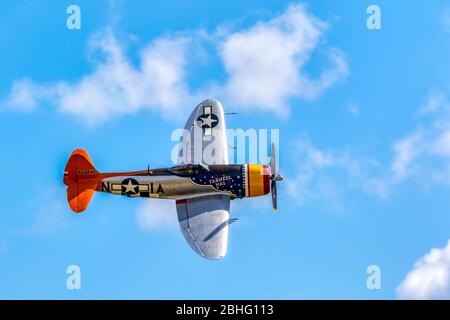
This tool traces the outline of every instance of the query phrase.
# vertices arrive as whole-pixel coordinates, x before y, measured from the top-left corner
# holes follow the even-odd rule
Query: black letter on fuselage
[[[157,190],[157,193],[164,193],[163,189],[160,183]]]
[[[102,182],[102,191],[105,192],[110,192],[110,183],[108,182],[104,183],[106,182]]]

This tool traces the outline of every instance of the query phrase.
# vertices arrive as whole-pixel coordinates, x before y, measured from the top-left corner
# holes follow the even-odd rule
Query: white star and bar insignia
[[[219,121],[219,118],[213,113],[212,112],[212,107],[210,106],[204,106],[203,109],[203,114],[198,117],[197,119],[197,123],[200,128],[202,128],[205,136],[210,136],[212,133],[212,128],[213,128],[218,125]]]

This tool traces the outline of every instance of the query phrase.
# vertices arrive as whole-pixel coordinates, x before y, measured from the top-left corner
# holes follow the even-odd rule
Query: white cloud
[[[111,35],[104,36],[96,43],[107,56],[106,62],[97,66],[93,74],[84,77],[74,86],[63,84],[63,92],[59,99],[59,105],[61,110],[69,113],[80,114],[86,117],[91,117],[93,121],[102,120],[107,117],[135,112],[141,109],[153,109],[160,108],[161,113],[165,114],[172,113],[180,108],[184,101],[188,100],[187,91],[184,85],[184,66],[185,62],[184,51],[188,40],[183,38],[176,38],[158,39],[146,47],[140,54],[140,68],[134,68],[126,58],[117,40]]]
[[[267,22],[259,22],[247,29],[228,35],[221,46],[220,53],[228,78],[224,87],[219,88],[219,92],[229,104],[262,109],[281,114],[288,112],[287,101],[290,97],[296,97],[313,98],[319,95],[326,89],[347,73],[347,66],[342,54],[337,50],[328,50],[328,55],[333,65],[331,69],[324,71],[317,80],[309,79],[302,69],[310,57],[313,51],[318,47],[320,38],[326,27],[325,23],[309,14],[303,5],[291,5],[283,14]]]
[[[434,248],[430,250],[430,252],[416,262],[413,269],[409,272],[404,280],[397,288],[397,294],[399,299],[450,299],[450,239],[445,248]]]
[[[107,120],[113,117],[131,113],[144,109],[154,110],[158,108],[161,114],[175,114],[184,103],[189,100],[188,94],[184,80],[185,51],[189,41],[184,37],[172,38],[161,38],[152,42],[140,52],[140,66],[135,68],[127,58],[117,39],[109,32],[96,35],[92,40],[90,44],[93,50],[104,54],[104,60],[96,63],[92,72],[73,84],[63,81],[48,85],[41,85],[28,80],[20,80],[14,83],[10,96],[6,104],[10,107],[29,110],[35,108],[39,101],[46,101],[57,106],[59,111],[78,116],[90,125]]]
[[[348,73],[348,69],[343,54],[337,49],[321,47],[321,51],[329,60],[332,66],[325,70],[315,79],[311,79],[303,69],[313,53],[318,51],[320,41],[326,28],[326,24],[310,14],[303,5],[291,5],[285,12],[269,21],[260,21],[249,28],[233,31],[219,25],[215,33],[209,34],[202,30],[194,32],[186,31],[177,35],[157,38],[144,47],[139,54],[139,61],[137,67],[132,63],[118,39],[109,31],[96,34],[90,41],[90,51],[101,55],[105,58],[94,63],[92,71],[74,82],[62,81],[47,84],[37,83],[29,79],[19,79],[13,83],[9,96],[4,103],[8,109],[32,111],[42,103],[53,105],[61,112],[77,116],[89,124],[97,124],[112,118],[144,110],[157,110],[159,114],[169,117],[180,115],[180,111],[192,108],[201,99],[212,96],[222,99],[225,105],[232,105],[237,108],[256,108],[282,115],[289,113],[288,100],[293,97],[313,99]],[[195,59],[202,58],[203,53],[217,51],[223,64],[227,77],[222,85],[213,79],[207,79],[195,93],[189,88],[187,66],[195,66]],[[210,45],[217,50],[202,50]]]
[[[137,220],[139,227],[143,230],[177,229],[178,224],[177,215],[176,210],[175,201],[169,200],[151,199],[146,201],[139,206],[136,214]]]

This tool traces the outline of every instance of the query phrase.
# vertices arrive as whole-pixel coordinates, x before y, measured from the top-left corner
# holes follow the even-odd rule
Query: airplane
[[[87,152],[82,149],[74,150],[69,158],[64,171],[63,181],[67,188],[67,199],[70,207],[76,214],[86,210],[95,191],[131,197],[139,197],[175,200],[178,219],[183,236],[189,245],[198,255],[210,260],[217,260],[223,258],[227,252],[228,226],[237,219],[230,219],[230,200],[262,196],[271,192],[274,212],[277,208],[276,182],[281,181],[284,177],[276,172],[275,148],[272,142],[270,166],[259,164],[228,164],[228,147],[225,129],[225,115],[221,103],[214,99],[206,99],[196,106],[187,120],[180,143],[176,166],[128,172],[100,173],[94,166]]]

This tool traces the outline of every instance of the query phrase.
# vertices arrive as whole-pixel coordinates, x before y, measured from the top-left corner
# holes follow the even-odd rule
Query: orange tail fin
[[[101,178],[99,173],[95,168],[87,152],[81,148],[73,151],[66,165],[63,178],[64,184],[68,186],[67,191],[67,197],[70,208],[77,213],[84,211],[88,206],[96,188]]]

